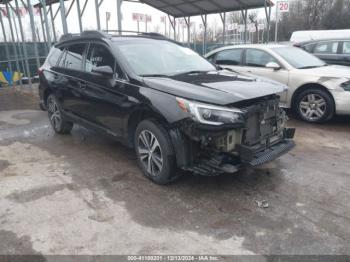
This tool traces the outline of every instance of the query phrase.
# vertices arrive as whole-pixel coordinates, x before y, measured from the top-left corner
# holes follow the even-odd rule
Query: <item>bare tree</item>
[[[248,15],[248,19],[249,23],[254,24],[254,25],[256,29],[256,34],[255,34],[253,42],[257,42],[258,40],[257,33],[258,35],[258,19],[257,12],[250,12]]]
[[[327,6],[331,5],[333,1],[334,0],[304,0],[306,20],[307,26],[306,30],[307,29],[313,30],[318,28],[319,25],[327,10]]]

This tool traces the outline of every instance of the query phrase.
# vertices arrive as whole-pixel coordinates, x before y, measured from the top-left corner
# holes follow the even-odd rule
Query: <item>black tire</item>
[[[143,120],[138,125],[135,133],[134,140],[135,149],[138,163],[144,175],[155,183],[157,184],[164,185],[173,181],[179,176],[176,176],[177,171],[176,162],[173,146],[169,135],[162,125],[154,120]],[[152,134],[155,138],[154,143],[150,142],[148,147],[143,141],[149,138],[152,140]],[[157,145],[157,141],[159,146],[152,151],[152,145]],[[160,158],[162,161],[162,165],[159,169]],[[158,159],[158,161],[154,160]]]
[[[57,134],[66,134],[70,133],[73,127],[73,123],[66,120],[62,114],[61,111],[60,105],[56,97],[52,94],[48,96],[47,101],[47,109],[50,122],[52,127]]]
[[[334,116],[335,112],[335,106],[332,97],[325,91],[321,89],[317,88],[311,88],[303,91],[298,95],[295,101],[294,106],[294,110],[298,117],[304,121],[312,123],[321,123],[325,122],[329,120]],[[313,95],[314,99],[310,99]]]

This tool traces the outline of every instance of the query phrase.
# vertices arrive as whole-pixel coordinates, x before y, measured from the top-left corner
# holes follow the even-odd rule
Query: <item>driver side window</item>
[[[113,56],[107,48],[101,45],[95,44],[91,44],[86,58],[85,69],[86,72],[92,72],[93,69],[97,67],[106,66],[110,66],[114,72],[115,70],[115,60]]]
[[[274,62],[278,64],[278,62],[273,56],[266,52],[261,50],[253,49],[247,49],[246,52],[246,64],[247,66],[256,67],[266,67],[267,64],[271,62]]]

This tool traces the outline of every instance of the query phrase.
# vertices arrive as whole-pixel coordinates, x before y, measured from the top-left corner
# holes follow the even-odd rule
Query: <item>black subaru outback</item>
[[[139,165],[145,175],[157,184],[165,184],[174,180],[178,175],[177,168],[203,175],[216,175],[224,173],[233,173],[243,166],[257,166],[272,160],[284,154],[294,147],[294,129],[285,128],[287,116],[279,107],[279,93],[284,92],[286,87],[268,80],[245,76],[216,67],[193,51],[171,40],[156,34],[147,34],[115,36],[96,31],[86,31],[78,35],[65,35],[52,49],[43,66],[39,69],[41,105],[48,110],[49,119],[55,132],[61,134],[69,133],[75,123],[97,131],[119,141],[129,147],[135,148]]]

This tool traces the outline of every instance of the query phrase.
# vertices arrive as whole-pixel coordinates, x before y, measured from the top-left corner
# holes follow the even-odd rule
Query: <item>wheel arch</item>
[[[316,88],[324,91],[330,96],[333,103],[334,108],[336,111],[336,106],[334,98],[330,91],[324,86],[322,84],[316,83],[306,83],[297,88],[295,92],[293,93],[291,101],[291,106],[292,110],[294,110],[296,101],[299,95],[300,94],[304,91],[311,88]]]
[[[145,108],[140,108],[132,112],[128,118],[127,123],[127,131],[126,129],[127,135],[127,139],[128,139],[127,143],[129,147],[133,148],[134,146],[134,137],[137,126],[140,122],[146,119],[151,119],[155,120],[165,127],[169,127],[169,124],[165,117],[163,116],[159,113],[147,107],[143,107]]]

